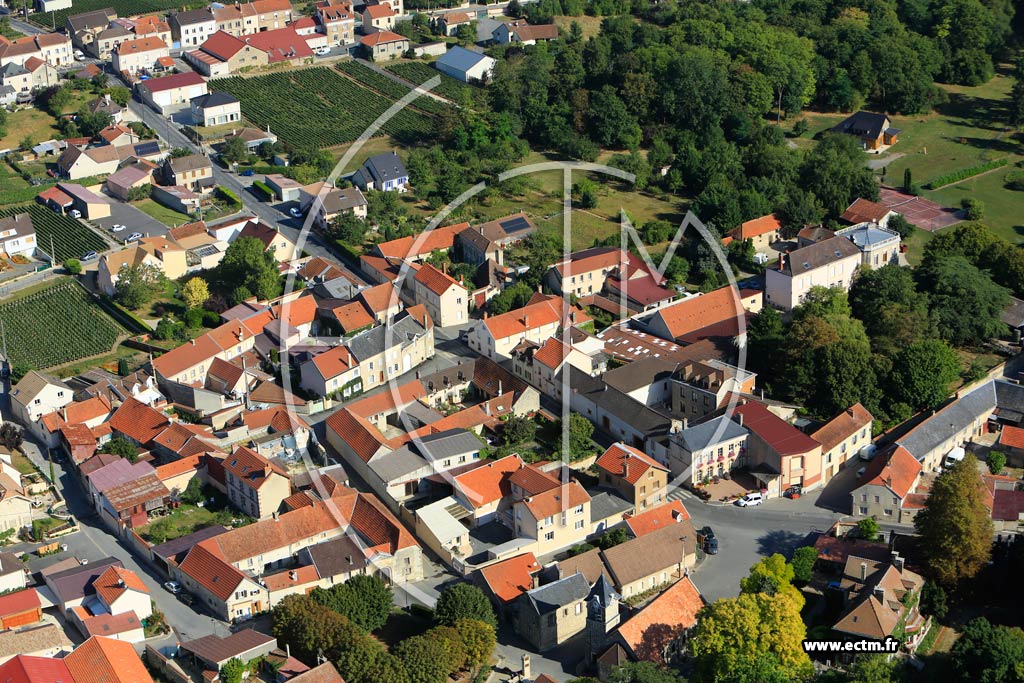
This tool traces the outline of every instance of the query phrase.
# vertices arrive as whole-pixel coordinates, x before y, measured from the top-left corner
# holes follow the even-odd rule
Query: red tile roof
[[[551,369],[557,371],[572,349],[556,337],[551,337],[543,342],[540,348],[535,351],[533,355],[534,360]]]
[[[246,577],[240,571],[220,557],[211,548],[212,539],[200,543],[192,548],[180,566],[181,571],[189,576],[213,595],[222,600],[227,600]]]
[[[154,683],[131,643],[94,635],[63,659],[75,681],[87,681],[91,683]]]
[[[240,39],[226,32],[221,30],[210,36],[200,47],[201,50],[210,54],[223,61],[227,61],[245,47],[246,43]]]
[[[201,454],[194,454],[156,467],[156,473],[158,478],[163,482],[191,471],[197,471],[205,467],[205,456]]]
[[[513,454],[464,473],[454,478],[453,484],[471,504],[480,507],[495,502],[510,493],[511,487],[508,479],[510,474],[523,468],[523,462],[518,455]]]
[[[1000,434],[999,441],[1000,445],[1006,446],[1010,448],[1019,449],[1024,449],[1024,429],[1010,425],[1004,425]]]
[[[736,233],[739,239],[752,239],[752,238],[781,230],[783,226],[781,220],[773,213],[756,219],[741,223]]]
[[[595,463],[596,467],[624,480],[631,484],[636,484],[643,475],[651,468],[667,471],[665,467],[643,452],[633,447],[620,442],[612,445],[599,457]]]
[[[140,39],[124,41],[115,47],[114,50],[118,55],[135,54],[163,49],[167,49],[166,43],[158,37],[152,36],[148,36]]]
[[[283,406],[275,406],[270,408],[243,413],[242,421],[250,431],[254,431],[266,428],[272,433],[293,433],[298,430],[310,428],[302,419]]]
[[[508,479],[510,484],[516,486],[528,495],[536,495],[559,487],[561,483],[559,478],[542,470],[535,463],[522,467],[511,474]]]
[[[375,427],[364,417],[354,414],[350,408],[344,408],[331,415],[326,421],[326,427],[334,432],[349,445],[349,446],[364,462],[368,462],[379,449],[386,444],[386,440],[379,430]]]
[[[128,611],[114,615],[103,613],[85,618],[81,621],[90,636],[112,636],[130,631],[143,630],[143,625],[134,611]]]
[[[659,309],[655,314],[655,318],[663,321],[670,335],[675,339],[695,331],[726,320],[734,320],[743,315],[744,311],[739,294],[730,285]]]
[[[868,485],[881,486],[886,486],[900,498],[904,498],[911,492],[919,474],[922,470],[922,465],[903,446],[899,446],[886,456],[878,456],[873,460],[862,478],[863,482],[860,486]]]
[[[41,609],[42,605],[37,592],[34,588],[28,588],[20,590],[0,596],[0,619],[4,619],[27,612]]]
[[[822,445],[823,452],[827,452],[860,430],[866,428],[873,420],[873,416],[858,402],[832,419],[811,435],[813,439]],[[870,439],[870,432],[866,438]]]
[[[519,309],[485,319],[484,324],[495,339],[502,339],[522,334],[534,329],[548,325],[561,323],[564,304],[560,297],[551,296],[534,297],[534,301]],[[584,318],[577,313],[577,323],[585,322],[589,317]]]
[[[861,198],[857,198],[847,209],[841,216],[842,220],[852,223],[859,223],[872,222],[877,223],[883,219],[890,213],[890,209],[884,205]]]
[[[457,223],[453,225],[444,225],[440,227],[436,227],[428,232],[424,232],[388,242],[382,242],[373,249],[382,256],[390,256],[396,258],[407,258],[426,255],[441,249],[451,249],[455,244],[455,237],[470,225],[468,223]]]
[[[369,15],[371,19],[380,19],[395,16],[394,12],[388,4],[384,3],[379,5],[367,5],[363,12]]]
[[[344,333],[351,333],[364,328],[372,326],[375,322],[375,318],[371,316],[362,303],[351,301],[331,310],[337,320]]]
[[[367,418],[388,413],[392,413],[414,401],[426,396],[426,392],[419,380],[413,380],[388,391],[384,391],[356,401],[348,406],[353,413]]]
[[[632,533],[636,537],[640,537],[655,531],[667,525],[677,523],[679,519],[689,521],[690,517],[681,500],[674,500],[626,519],[626,523]]]
[[[704,607],[704,602],[699,592],[688,577],[684,577],[666,590],[618,628],[618,633],[635,658],[659,663],[663,662],[664,648],[684,631],[696,625],[698,612]]]
[[[267,589],[272,592],[283,590],[290,588],[304,586],[319,581],[320,577],[314,565],[306,565],[295,568],[263,576],[262,580]]]
[[[247,447],[239,446],[223,461],[224,470],[249,487],[258,490],[275,474],[288,478],[288,474],[281,467]]]
[[[795,455],[801,455],[820,448],[820,444],[773,413],[763,404],[751,401],[736,408],[735,415],[743,417],[743,426],[756,434],[774,450],[782,456]]]
[[[312,57],[313,53],[305,39],[297,33],[292,26],[278,29],[247,35],[245,39],[247,43],[267,53],[271,64],[280,61]]]
[[[99,597],[109,606],[128,590],[134,590],[148,595],[149,591],[139,576],[132,571],[121,567],[110,566],[93,582],[93,588]]]
[[[429,264],[424,264],[415,275],[415,281],[422,284],[435,294],[442,295],[448,291],[452,286],[461,287],[458,281]]]
[[[358,362],[352,355],[348,347],[339,345],[315,356],[311,361],[313,365],[324,379],[328,380],[346,372],[357,366]]]
[[[994,493],[992,519],[998,521],[1006,521],[1015,522],[1021,519],[1021,515],[1024,514],[1024,491],[997,489]]]
[[[401,301],[395,288],[391,283],[384,283],[363,290],[359,292],[358,296],[365,304],[370,312],[376,314],[383,313],[391,309],[401,307]]]
[[[373,47],[382,44],[397,42],[407,42],[408,39],[394,32],[385,30],[373,33],[360,39],[361,44],[368,47]]]
[[[480,573],[494,595],[503,602],[508,604],[533,587],[532,575],[540,571],[541,567],[533,553],[529,552],[488,566],[481,569]]]
[[[182,88],[205,83],[205,79],[193,70],[181,73],[148,80],[139,84],[139,87],[143,87],[152,93],[161,92],[178,88]]]
[[[0,679],[6,683],[73,683],[72,676],[64,660],[19,654],[0,666]]]
[[[521,502],[530,512],[537,521],[587,503],[591,500],[584,488],[576,481],[571,481],[560,486],[525,499]]]
[[[110,418],[109,423],[113,429],[144,445],[149,443],[165,428],[170,424],[169,419],[160,412],[138,401],[132,397],[128,397]]]

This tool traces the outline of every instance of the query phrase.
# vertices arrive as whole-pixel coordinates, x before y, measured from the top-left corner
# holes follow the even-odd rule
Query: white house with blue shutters
[[[378,155],[368,158],[360,169],[355,172],[352,177],[353,183],[363,190],[391,191],[404,192],[408,189],[409,182],[408,173],[404,164],[396,152]]]

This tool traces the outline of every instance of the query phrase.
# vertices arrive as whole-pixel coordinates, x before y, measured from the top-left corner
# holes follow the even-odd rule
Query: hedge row
[[[152,333],[153,329],[136,316],[109,297],[103,295],[99,295],[94,298],[104,311],[131,332],[137,334],[147,334]]]
[[[925,187],[926,189],[933,190],[992,170],[1007,165],[1007,158],[1004,157],[987,163],[961,169],[932,179]]]
[[[269,186],[262,181],[258,180],[254,180],[252,183],[252,187],[262,193],[266,199],[270,199],[274,197],[274,193]]]

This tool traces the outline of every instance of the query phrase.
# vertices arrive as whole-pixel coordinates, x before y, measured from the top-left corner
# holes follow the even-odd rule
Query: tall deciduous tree
[[[935,259],[922,265],[915,273],[920,288],[928,293],[931,313],[936,323],[939,336],[957,346],[985,341],[1005,333],[1005,326],[999,317],[1010,301],[1009,293],[1006,289],[994,283],[988,275],[973,265],[964,257],[954,256]]]
[[[490,662],[492,656],[497,643],[495,627],[485,622],[477,619],[461,619],[455,622],[454,628],[460,635],[465,652],[465,665],[475,672]]]
[[[919,536],[929,575],[943,585],[950,586],[975,575],[985,565],[991,554],[993,527],[989,512],[983,500],[978,475],[978,463],[973,454],[968,453],[962,461],[936,479],[923,508],[915,517],[914,524]]]
[[[223,259],[216,272],[216,278],[224,292],[236,292],[240,287],[262,300],[270,299],[280,294],[282,287],[282,278],[273,254],[265,250],[263,242],[253,237],[239,237],[227,248]]]
[[[957,355],[946,343],[940,340],[923,340],[907,346],[895,356],[891,378],[891,386],[896,400],[904,402],[914,408],[921,409],[935,408],[947,397],[951,383],[959,377],[961,370],[961,364]]]
[[[205,280],[200,277],[193,277],[186,282],[182,288],[182,297],[185,302],[189,309],[202,307],[210,298],[210,294],[208,286]]]
[[[981,681],[988,683],[1018,683],[1024,670],[1024,633],[1021,629],[992,624],[983,617],[967,622],[950,653],[951,666],[957,680],[966,683]]]
[[[439,624],[453,626],[461,619],[473,619],[482,621],[496,628],[497,622],[491,603],[480,589],[472,584],[464,583],[458,583],[443,590],[438,599],[435,611],[435,617]]]
[[[140,264],[126,267],[120,270],[115,288],[114,298],[125,307],[131,309],[137,309],[147,303],[155,296],[164,280],[162,272],[155,266],[147,264]]]

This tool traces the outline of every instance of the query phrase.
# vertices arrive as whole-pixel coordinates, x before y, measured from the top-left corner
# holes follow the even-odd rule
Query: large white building
[[[849,290],[861,261],[861,251],[858,246],[845,237],[833,237],[798,249],[780,258],[776,267],[765,269],[765,287],[766,303],[786,311],[791,310],[799,305],[813,287],[839,288]]]

